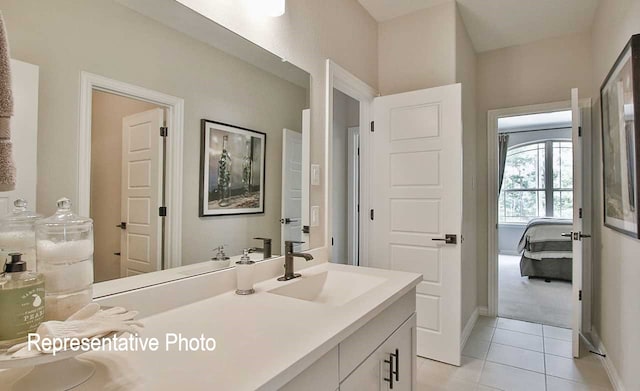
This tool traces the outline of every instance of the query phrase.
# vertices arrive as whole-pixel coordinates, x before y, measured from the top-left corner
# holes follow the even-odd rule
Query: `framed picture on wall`
[[[265,163],[266,133],[209,120],[201,119],[201,138],[199,210],[199,217],[212,216],[264,213]]]
[[[639,158],[640,143],[640,34],[633,36],[622,51],[601,87],[601,109],[603,157],[603,181],[604,223],[608,227],[633,237],[640,238],[640,220],[638,172],[640,172],[640,162]]]

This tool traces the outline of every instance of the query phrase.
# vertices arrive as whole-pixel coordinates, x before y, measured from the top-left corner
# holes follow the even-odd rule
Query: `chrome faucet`
[[[272,239],[268,238],[266,238],[256,237],[255,240],[259,240],[263,241],[263,247],[261,248],[257,247],[253,247],[249,249],[249,252],[253,253],[254,252],[261,252],[263,253],[263,257],[264,259],[268,259],[272,257]]]
[[[305,242],[297,241],[285,241],[285,265],[284,263],[285,272],[284,276],[278,278],[278,281],[287,281],[302,276],[299,274],[294,272],[294,257],[299,257],[304,258],[307,262],[313,259],[312,255],[305,253],[298,253],[293,251],[294,244],[301,244]]]

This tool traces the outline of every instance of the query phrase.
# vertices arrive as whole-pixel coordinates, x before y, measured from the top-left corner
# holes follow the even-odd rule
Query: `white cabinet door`
[[[340,391],[358,391],[367,390],[373,391],[377,390],[410,391],[415,389],[414,381],[416,370],[415,339],[416,316],[413,315],[396,331],[348,377],[344,381],[340,386]]]
[[[417,355],[456,365],[460,365],[461,289],[462,163],[462,138],[461,85],[457,84],[374,98],[375,127],[372,134],[373,156],[371,179],[372,197],[370,255],[369,266],[421,273],[424,280],[417,286]]]
[[[160,135],[160,128],[164,122],[164,111],[160,109],[154,109],[123,118],[122,180],[121,221],[126,223],[126,227],[123,231],[121,245],[121,277],[162,270],[161,233],[162,226],[158,211],[162,201],[163,169],[162,139]]]

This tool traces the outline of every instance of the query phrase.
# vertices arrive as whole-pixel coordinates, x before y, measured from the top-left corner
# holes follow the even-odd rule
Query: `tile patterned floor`
[[[503,318],[480,317],[462,352],[462,366],[456,367],[426,359],[418,358],[417,382],[419,391],[487,391],[491,390],[514,391],[601,391],[612,390],[606,373],[599,359],[587,352],[579,361],[572,358],[571,345],[571,330],[533,323]]]

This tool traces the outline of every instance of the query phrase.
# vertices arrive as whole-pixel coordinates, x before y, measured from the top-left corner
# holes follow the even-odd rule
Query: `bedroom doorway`
[[[527,322],[540,323],[549,327],[559,327],[574,335],[590,331],[591,254],[589,241],[585,239],[577,245],[572,231],[590,232],[591,218],[590,99],[579,101],[574,94],[575,109],[572,113],[572,102],[568,101],[490,111],[488,127],[489,145],[489,228],[489,314]],[[576,229],[574,223],[582,224],[582,229]]]

